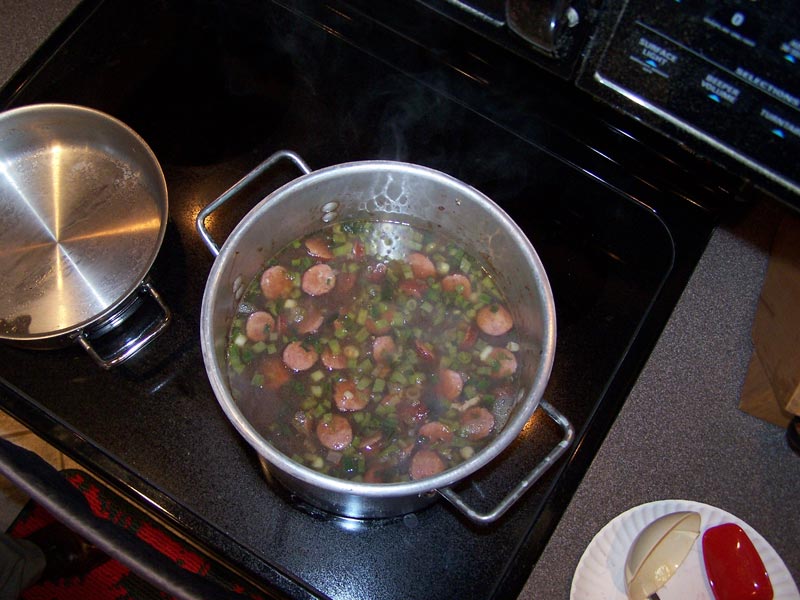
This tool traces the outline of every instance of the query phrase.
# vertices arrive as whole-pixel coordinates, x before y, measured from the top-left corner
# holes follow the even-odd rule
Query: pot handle
[[[107,370],[129,359],[163,331],[171,321],[173,314],[149,281],[143,281],[140,288],[140,292],[146,292],[155,300],[163,314],[161,318],[156,320],[147,328],[136,337],[128,341],[106,358],[101,356],[90,343],[87,333],[82,330],[78,332],[77,341],[99,366]]]
[[[575,436],[574,428],[567,418],[546,401],[542,401],[540,405],[547,415],[559,425],[563,432],[562,440],[550,452],[518,485],[489,512],[483,513],[477,511],[471,507],[454,491],[450,488],[444,488],[436,491],[441,495],[472,521],[481,525],[492,523],[501,517],[548,469],[567,449],[571,444]]]
[[[312,170],[299,155],[292,151],[286,150],[281,150],[276,152],[243,177],[215,200],[201,210],[196,219],[196,228],[207,247],[214,256],[218,256],[220,248],[205,226],[204,220],[268,169],[284,158],[294,163],[303,174],[309,174]]]

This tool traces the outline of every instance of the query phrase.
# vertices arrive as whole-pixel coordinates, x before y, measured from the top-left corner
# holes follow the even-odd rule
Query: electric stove
[[[353,599],[424,598],[510,598],[519,592],[626,397],[694,267],[720,214],[735,209],[742,181],[728,171],[579,89],[571,79],[580,53],[569,47],[544,55],[465,25],[442,8],[421,2],[388,3],[226,0],[85,1],[0,94],[3,109],[40,102],[71,102],[105,111],[127,123],[149,143],[164,169],[169,191],[169,224],[150,278],[175,319],[166,332],[125,364],[107,371],[99,368],[77,345],[49,352],[0,345],[0,400],[3,408],[138,505],[280,597]],[[500,204],[522,228],[541,257],[553,289],[558,327],[555,364],[544,398],[572,422],[577,436],[567,452],[497,523],[475,526],[443,499],[422,511],[391,519],[357,520],[337,517],[303,504],[263,476],[257,456],[230,425],[210,389],[200,351],[199,322],[201,298],[213,258],[194,229],[197,213],[276,150],[296,151],[313,169],[366,158],[400,160],[436,168],[470,184]],[[476,507],[490,507],[545,457],[563,435],[558,426],[539,409],[514,445],[456,489]],[[298,174],[280,167],[259,178],[238,201],[221,209],[208,224],[214,238],[221,241],[256,202]]]

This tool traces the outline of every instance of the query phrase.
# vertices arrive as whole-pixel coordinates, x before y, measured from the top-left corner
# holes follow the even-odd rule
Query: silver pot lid
[[[16,341],[33,340],[63,335],[103,318],[135,291],[151,267],[163,239],[167,215],[166,185],[158,161],[142,139],[124,124],[102,113],[81,107],[50,104],[15,109],[0,115],[0,248],[0,337]]]

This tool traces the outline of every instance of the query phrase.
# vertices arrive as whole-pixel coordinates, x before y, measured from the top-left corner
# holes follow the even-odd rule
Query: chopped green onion
[[[417,385],[421,385],[425,383],[427,377],[422,373],[416,372],[411,374],[409,378],[410,382]]]
[[[251,362],[254,357],[254,354],[251,349],[247,347],[243,347],[240,351],[240,355],[243,363],[247,363]]]
[[[392,373],[390,377],[390,381],[404,385],[408,382],[406,378],[398,369]]]
[[[238,348],[236,345],[232,345],[229,351],[229,356],[228,358],[230,365],[236,373],[241,374],[246,366],[242,362],[240,357]]]
[[[344,256],[352,252],[353,246],[352,242],[348,242],[341,245],[337,246],[333,248],[332,253],[335,257],[339,257]]]

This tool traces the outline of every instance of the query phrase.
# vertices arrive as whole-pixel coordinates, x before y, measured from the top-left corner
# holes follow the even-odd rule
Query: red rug
[[[248,582],[238,579],[236,575],[216,561],[189,547],[167,530],[100,484],[88,474],[79,470],[64,470],[63,474],[70,483],[83,493],[95,515],[128,530],[183,569],[212,580],[230,594],[241,595],[242,599],[263,599],[263,595]],[[20,597],[25,600],[147,600],[154,599],[165,600],[172,597],[155,588],[124,565],[110,558],[83,575],[62,579],[56,582],[44,582],[36,584],[26,590]],[[24,538],[54,521],[53,517],[35,502],[30,501],[7,531],[12,537]]]

